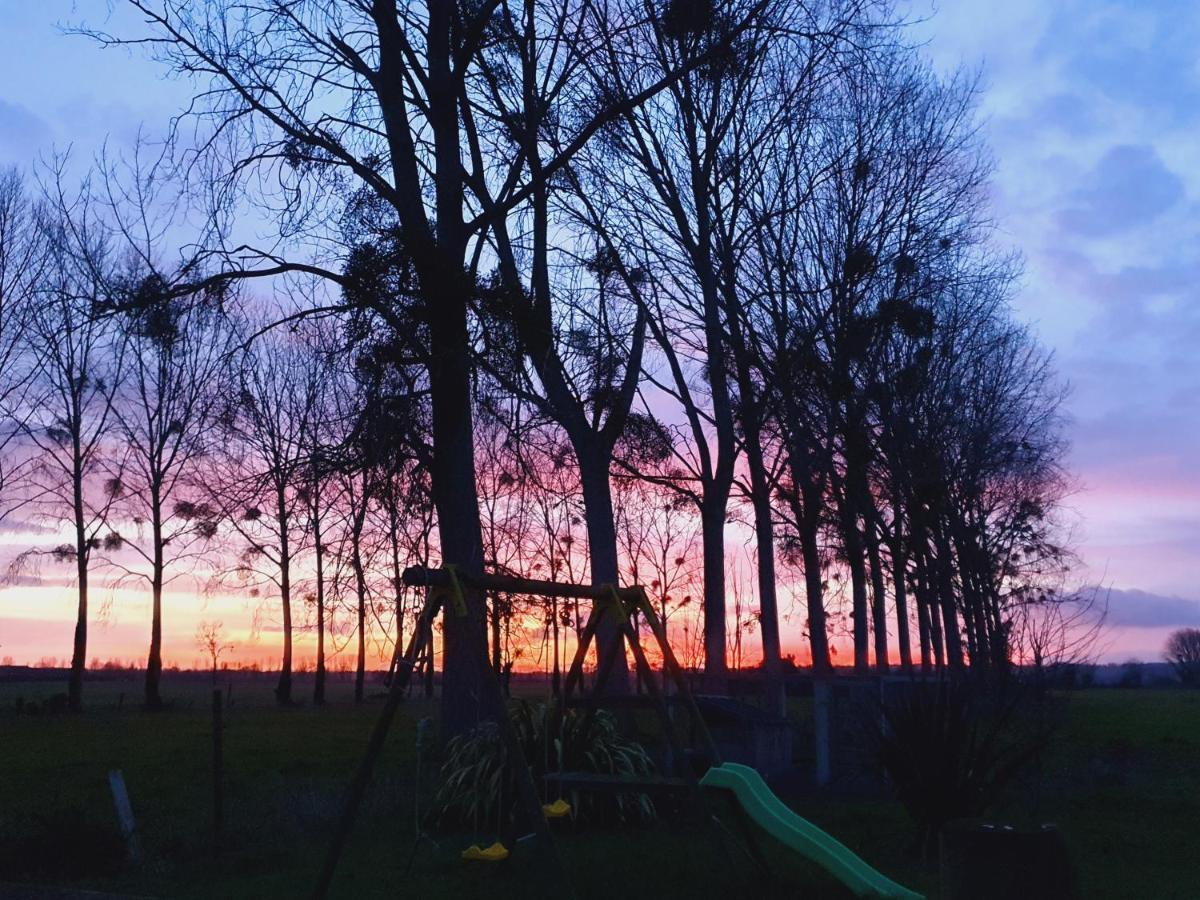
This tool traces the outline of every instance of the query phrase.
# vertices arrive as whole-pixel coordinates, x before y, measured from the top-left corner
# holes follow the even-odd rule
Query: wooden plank
[[[638,793],[673,792],[686,791],[690,789],[688,781],[681,777],[646,775],[642,776],[608,775],[600,773],[582,772],[564,772],[560,773],[548,773],[542,777],[546,784],[568,789],[590,792]]]
[[[610,709],[632,709],[655,708],[656,702],[653,697],[648,694],[628,694],[626,695],[609,695],[598,698],[595,702],[597,706]],[[575,696],[563,702],[569,708],[589,707],[593,701],[589,698]],[[676,695],[663,696],[663,702],[670,706],[686,705],[684,699]]]
[[[548,597],[601,600],[611,597],[611,588],[607,585],[583,585],[492,574],[471,575],[459,571],[458,578],[462,585],[485,591],[496,591],[504,593],[525,594]],[[451,583],[449,574],[443,569],[420,566],[410,566],[402,574],[402,581],[409,586],[449,587]],[[618,590],[622,597],[631,598],[638,588],[623,588]]]

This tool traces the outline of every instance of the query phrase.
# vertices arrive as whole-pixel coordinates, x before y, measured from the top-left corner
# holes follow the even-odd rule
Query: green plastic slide
[[[721,766],[710,768],[701,781],[701,786],[731,791],[739,804],[755,824],[787,847],[821,866],[859,897],[895,900],[923,900],[922,896],[888,879],[835,839],[795,813],[776,797],[755,769],[734,763],[726,763]]]

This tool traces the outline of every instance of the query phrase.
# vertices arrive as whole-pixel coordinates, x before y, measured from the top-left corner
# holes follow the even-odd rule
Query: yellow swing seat
[[[559,819],[569,816],[571,812],[571,805],[564,800],[560,798],[549,804],[544,804],[542,808],[544,816],[548,819]]]
[[[510,851],[501,843],[497,841],[484,849],[477,845],[472,845],[462,852],[461,856],[464,861],[498,862],[508,858]]]

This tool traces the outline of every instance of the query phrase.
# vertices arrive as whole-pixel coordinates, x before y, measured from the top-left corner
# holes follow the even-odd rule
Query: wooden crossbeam
[[[463,586],[483,591],[533,595],[547,597],[602,600],[610,596],[612,588],[606,585],[589,585],[566,583],[495,574],[468,574],[459,572],[458,579]],[[420,566],[410,566],[403,571],[402,580],[405,585],[444,588],[452,584],[447,570]],[[624,588],[617,591],[621,596],[632,598],[640,588]]]
[[[577,789],[592,792],[601,791],[619,793],[672,793],[690,789],[686,779],[678,777],[650,775],[638,776],[612,775],[589,772],[551,772],[543,776],[543,780],[546,784],[568,789]]]

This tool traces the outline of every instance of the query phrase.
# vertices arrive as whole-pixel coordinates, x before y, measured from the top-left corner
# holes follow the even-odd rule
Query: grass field
[[[0,721],[4,771],[0,783],[0,882],[55,884],[148,896],[257,898],[305,896],[312,883],[350,771],[359,758],[379,703],[352,704],[348,684],[335,684],[329,706],[276,709],[270,702],[269,680],[236,684],[226,730],[226,835],[220,854],[215,853],[211,833],[211,737],[207,687],[201,680],[166,688],[175,706],[164,713],[145,714],[126,698],[137,698],[137,681],[110,680],[89,685],[89,709],[80,715],[15,715],[16,697],[33,700],[61,690],[57,683],[0,684]],[[1038,776],[1012,792],[1002,817],[1057,822],[1069,840],[1087,898],[1190,898],[1198,896],[1194,827],[1200,816],[1200,691],[1096,689],[1067,696],[1064,719]],[[509,864],[480,868],[461,863],[457,854],[467,844],[493,834],[438,835],[439,849],[420,848],[410,874],[404,874],[414,832],[415,721],[432,709],[418,700],[402,708],[335,884],[335,897],[455,897],[564,896],[563,884],[547,863],[519,846]],[[581,897],[776,896],[781,888],[761,880],[742,858],[721,852],[711,834],[676,820],[643,828],[562,828],[558,844],[574,888]],[[818,798],[798,802],[799,812],[841,839],[894,879],[937,897],[937,870],[909,855],[911,828],[896,802]],[[138,868],[121,867],[108,770],[122,769],[137,819],[145,860]],[[797,896],[839,896],[836,887],[807,865],[786,862],[780,868]],[[435,771],[430,764],[423,780],[427,789]]]

